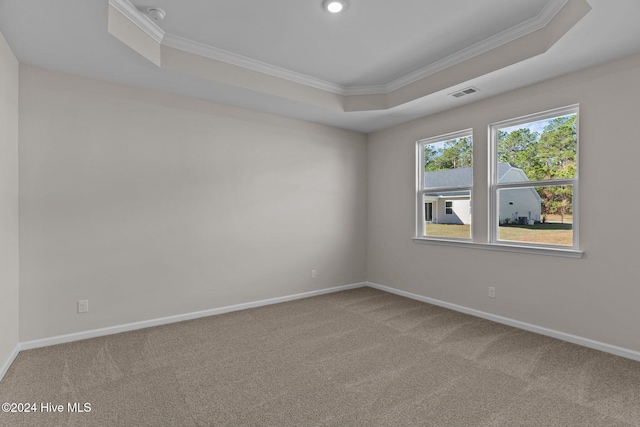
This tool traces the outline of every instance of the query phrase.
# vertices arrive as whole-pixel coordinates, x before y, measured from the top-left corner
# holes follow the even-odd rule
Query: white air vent
[[[451,96],[456,97],[454,98],[459,98],[479,91],[480,90],[474,87],[469,87],[453,93],[448,94]]]

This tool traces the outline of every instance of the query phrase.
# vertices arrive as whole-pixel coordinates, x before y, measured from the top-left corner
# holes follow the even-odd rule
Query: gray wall
[[[636,125],[638,121],[640,92],[640,54],[621,60],[565,76],[372,134],[368,143],[368,260],[367,276],[369,281],[432,298],[633,350],[640,351],[637,327],[640,323],[640,266],[637,247],[640,240],[640,230],[633,215],[623,219],[615,213],[615,207],[624,199],[626,212],[637,212],[640,208],[640,198],[628,196],[638,194],[637,166],[640,153]],[[474,131],[474,183],[487,182],[487,125],[490,123],[580,102],[580,229],[581,245],[586,254],[581,260],[412,243],[415,226],[415,141],[471,127]],[[487,235],[487,187],[478,184],[474,189],[474,235],[479,239]],[[496,286],[497,299],[487,298],[488,286]]]
[[[18,93],[19,81],[18,62],[0,32],[0,372],[18,345],[18,299],[19,295],[18,236]]]
[[[640,267],[636,247],[640,234],[636,225],[611,214],[623,197],[632,212],[640,207],[633,173],[640,151],[634,127],[638,114],[640,54],[372,134],[367,140],[363,135],[324,126],[26,66],[20,66],[20,340],[25,341],[336,286],[366,280],[529,323],[639,351],[637,336]],[[581,103],[581,242],[586,256],[574,259],[415,244],[410,241],[414,231],[415,140],[473,126],[476,171],[473,182],[486,182],[487,123],[575,103]],[[15,206],[17,63],[2,42],[0,119],[8,121],[3,136],[2,226],[9,237],[2,242],[2,261],[10,267],[2,272],[2,325],[2,358],[17,344],[17,210]],[[486,187],[475,186],[474,231],[476,238],[487,235]],[[76,315],[76,300],[90,299],[90,313]],[[497,299],[487,299],[487,286],[497,287]],[[318,269],[318,279],[310,279],[310,269]]]
[[[366,263],[366,136],[321,125],[209,103],[200,100],[131,87],[20,65],[20,254],[21,258],[20,317],[20,341],[25,341],[264,299],[365,281]],[[76,314],[76,300],[89,299],[89,314]],[[319,278],[311,280],[311,269],[317,269]]]

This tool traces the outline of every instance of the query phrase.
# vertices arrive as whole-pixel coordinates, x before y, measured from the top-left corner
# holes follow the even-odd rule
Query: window
[[[464,239],[469,240],[471,236],[471,199],[473,180],[473,149],[472,130],[467,130],[439,136],[418,141],[417,146],[417,161],[418,165],[417,182],[417,205],[418,209],[417,236],[441,239]]]
[[[445,206],[446,214],[448,215],[452,215],[453,213],[453,202],[451,201],[447,201],[445,202]]]
[[[490,167],[491,242],[532,246],[578,248],[577,221],[578,155],[578,106],[571,106],[490,125],[491,146]]]
[[[488,129],[488,155],[473,160],[473,130],[469,129],[417,141],[416,154],[416,234],[413,242],[504,251],[552,255],[578,258],[582,256],[578,242],[578,182],[579,176],[578,133],[579,105],[573,105],[486,125]],[[486,194],[487,199],[477,200],[472,199],[474,169],[478,177],[479,169],[488,171],[488,178],[476,194]],[[472,238],[472,217],[482,225]]]

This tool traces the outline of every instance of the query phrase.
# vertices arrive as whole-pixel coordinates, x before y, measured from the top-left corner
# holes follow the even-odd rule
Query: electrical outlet
[[[317,272],[314,268],[314,270],[311,270],[311,278],[313,279],[317,278]]]
[[[488,290],[488,297],[492,298],[496,298],[496,288],[494,287],[489,287]]]
[[[77,307],[78,313],[87,313],[89,310],[88,304],[88,300],[79,300],[77,303]]]

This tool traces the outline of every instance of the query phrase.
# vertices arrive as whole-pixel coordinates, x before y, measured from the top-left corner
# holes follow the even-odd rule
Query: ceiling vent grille
[[[459,98],[479,91],[480,90],[474,87],[469,87],[453,93],[448,94],[451,96],[456,97],[454,98]]]

